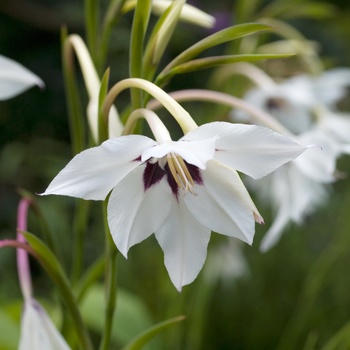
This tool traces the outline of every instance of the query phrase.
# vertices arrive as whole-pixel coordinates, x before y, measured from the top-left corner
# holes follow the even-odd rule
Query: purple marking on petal
[[[144,191],[145,191],[151,187],[151,186],[156,184],[159,183],[165,174],[165,170],[161,168],[157,162],[154,163],[146,162],[146,166],[143,175]]]
[[[185,163],[189,172],[190,173],[192,178],[195,183],[199,185],[203,185],[203,181],[201,171],[197,166],[190,164],[185,161]]]
[[[137,162],[141,161],[141,155],[139,156],[133,160],[131,161],[139,161]]]
[[[170,187],[174,196],[178,199],[178,189],[179,187],[172,174],[169,168],[168,163],[166,163],[165,168],[165,169],[167,176],[167,180]]]

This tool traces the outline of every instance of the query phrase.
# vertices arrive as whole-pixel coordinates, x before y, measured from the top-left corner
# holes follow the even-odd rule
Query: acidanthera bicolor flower
[[[0,100],[4,100],[9,99],[18,95],[31,87],[36,85],[43,89],[44,83],[40,78],[23,66],[15,61],[4,56],[0,55]]]
[[[306,152],[296,159],[280,168],[274,173],[252,184],[265,200],[272,205],[276,212],[275,220],[262,241],[261,248],[264,252],[277,243],[285,228],[291,221],[300,224],[306,215],[310,214],[327,199],[329,184],[336,180],[336,161],[339,156],[350,151],[350,119],[347,114],[334,111],[336,104],[345,94],[350,75],[350,70],[333,70],[316,77],[305,74],[295,76],[278,83],[270,83],[253,89],[246,94],[246,100],[272,115],[297,136],[293,138],[302,144],[316,144],[323,148],[321,152],[316,149]],[[243,117],[241,112],[234,112],[233,116]]]
[[[211,231],[239,239],[249,244],[253,241],[255,221],[262,223],[262,219],[250,196],[237,173],[242,172],[254,178],[260,178],[301,154],[306,149],[290,139],[264,127],[217,122],[210,123],[193,128],[177,141],[172,140],[168,131],[155,113],[149,110],[143,110],[156,140],[142,135],[127,135],[105,141],[100,146],[86,150],[75,156],[54,179],[42,195],[52,194],[72,196],[89,200],[104,200],[111,191],[108,201],[108,222],[115,244],[126,258],[129,248],[154,234],[164,252],[165,264],[172,281],[178,290],[195,279],[204,264]]]
[[[21,331],[18,349],[21,350],[70,350],[70,348],[51,320],[44,309],[37,300],[32,297],[32,286],[30,269],[29,264],[28,253],[23,249],[17,249],[17,261],[19,280],[22,293],[24,300],[24,304],[21,319]],[[18,215],[18,229],[17,240],[22,243],[26,243],[21,231],[26,231],[27,223],[27,214],[30,203],[30,199],[24,198],[19,202]]]

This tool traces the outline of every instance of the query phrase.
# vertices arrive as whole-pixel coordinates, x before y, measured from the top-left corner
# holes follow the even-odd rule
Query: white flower
[[[243,172],[254,178],[260,178],[301,153],[306,149],[290,139],[263,127],[216,122],[203,125],[189,132],[177,142],[169,140],[159,143],[147,137],[139,135],[130,135],[108,140],[100,146],[86,150],[76,156],[53,180],[43,195],[57,194],[95,200],[104,200],[112,189],[108,205],[108,222],[115,244],[125,257],[129,248],[145,239],[154,233],[165,254],[165,264],[174,285],[180,291],[182,286],[190,283],[196,278],[204,263],[211,230],[235,238],[251,244],[254,236],[254,220],[262,224],[263,220],[238,175],[236,170]]]
[[[314,130],[298,136],[301,143],[310,143],[322,145],[322,151],[317,148],[310,149],[302,154],[296,159],[282,166],[274,172],[252,184],[265,202],[271,203],[276,215],[271,226],[265,235],[261,243],[261,250],[266,251],[277,243],[286,227],[291,222],[301,224],[304,218],[326,202],[328,198],[329,185],[335,181],[336,160],[339,150],[336,146],[325,134],[318,130]]]
[[[1,55],[0,56],[0,100],[4,100],[9,99],[18,95],[33,86],[37,84],[40,88],[44,88],[44,84],[40,78],[31,72],[20,64],[15,61]]]
[[[269,84],[260,88],[253,89],[246,94],[245,99],[249,102],[269,113],[296,135],[295,140],[302,144],[317,144],[322,148],[322,152],[316,149],[306,152],[293,161],[283,166],[274,173],[260,180],[256,184],[252,184],[264,199],[273,205],[276,212],[276,216],[272,225],[262,241],[261,249],[265,251],[272,247],[278,240],[289,222],[301,223],[306,215],[312,213],[316,208],[324,203],[327,198],[329,184],[335,181],[336,161],[340,154],[350,153],[350,119],[348,114],[333,111],[337,103],[345,94],[346,88],[350,81],[350,69],[339,69],[326,72],[318,77],[303,74],[285,80],[278,84]],[[238,113],[234,110],[233,117]]]
[[[46,312],[36,300],[32,298],[25,299],[25,303],[21,321],[21,333],[18,350],[70,350],[69,346],[53,324]]]

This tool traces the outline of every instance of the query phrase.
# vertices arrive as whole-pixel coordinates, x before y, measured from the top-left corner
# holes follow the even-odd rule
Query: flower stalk
[[[106,97],[103,108],[103,114],[106,119],[110,109],[113,103],[119,94],[124,90],[130,88],[136,88],[141,89],[145,91],[151,95],[156,99],[166,108],[179,124],[184,133],[186,133],[198,127],[188,112],[178,103],[163,90],[156,85],[146,80],[137,78],[129,78],[121,81],[114,85],[110,90]]]
[[[274,118],[263,110],[256,107],[243,100],[225,93],[210,90],[198,89],[192,89],[188,90],[184,90],[170,93],[168,94],[177,101],[185,102],[186,101],[195,101],[193,100],[201,101],[212,102],[229,106],[230,107],[242,109],[250,115],[252,122],[268,127],[277,132],[289,137],[294,138],[294,135]],[[147,107],[151,109],[156,109],[161,106],[158,101],[153,100],[148,103]]]

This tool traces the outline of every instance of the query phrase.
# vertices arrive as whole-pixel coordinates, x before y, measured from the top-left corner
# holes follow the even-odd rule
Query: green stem
[[[113,323],[113,318],[116,306],[117,284],[117,267],[116,262],[117,254],[117,250],[113,241],[108,227],[107,216],[107,200],[103,204],[103,213],[105,233],[106,251],[106,274],[105,287],[106,295],[105,318],[104,333],[103,333],[100,345],[99,350],[108,350],[110,345],[111,339],[111,335]]]
[[[114,101],[119,94],[119,93],[128,88],[132,88],[133,87],[141,89],[145,91],[151,95],[161,103],[170,113],[178,123],[182,129],[184,133],[186,133],[198,127],[188,112],[179,104],[168,94],[163,90],[156,85],[148,81],[143,79],[133,78],[128,78],[130,79],[125,79],[119,82],[112,87],[106,97],[103,108],[103,113],[106,118]]]
[[[127,0],[110,0],[108,7],[103,20],[101,38],[100,36],[99,54],[97,63],[97,67],[100,68],[104,67],[108,51],[109,46],[109,42],[113,26],[118,19],[119,18],[121,9],[126,1]]]
[[[81,274],[83,261],[83,251],[84,241],[87,225],[89,208],[90,206],[90,202],[83,200],[78,200],[76,210],[74,217],[73,230],[74,243],[74,247],[72,251],[73,257],[72,272],[72,283],[76,282]]]
[[[183,90],[169,93],[170,97],[180,102],[197,100],[201,101],[219,103],[234,108],[240,108],[249,114],[252,121],[258,124],[266,126],[284,135],[294,138],[295,136],[272,116],[260,109],[250,104],[243,100],[222,92],[200,89],[191,89],[189,90]],[[157,101],[150,101],[146,107],[153,110],[161,107],[161,104]]]
[[[130,60],[129,58],[130,66],[130,77],[142,78],[143,76],[142,68],[143,64],[143,53],[144,39],[148,24],[151,8],[152,0],[138,0],[137,3],[134,14],[131,34],[130,45]],[[134,110],[135,109],[142,107],[142,91],[133,89],[131,91],[131,98]]]
[[[89,50],[92,56],[94,62],[96,62],[97,48],[98,25],[99,21],[99,0],[85,0],[84,6],[85,12],[85,23],[86,33]]]

